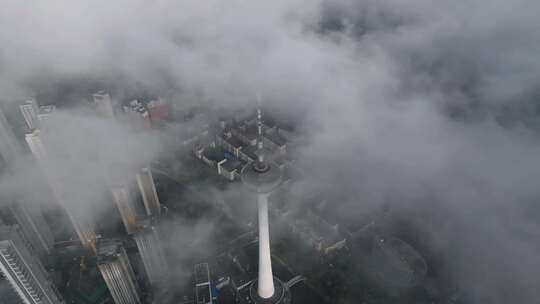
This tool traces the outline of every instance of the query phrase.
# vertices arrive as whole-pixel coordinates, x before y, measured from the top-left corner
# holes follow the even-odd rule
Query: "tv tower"
[[[268,196],[282,183],[282,170],[275,164],[266,160],[263,149],[263,136],[261,112],[260,107],[257,111],[257,125],[258,129],[257,146],[257,160],[245,166],[241,172],[241,179],[246,187],[257,195],[258,213],[259,253],[259,260],[258,279],[253,282],[250,286],[249,295],[253,303],[263,303],[267,304],[284,303],[289,303],[291,296],[288,286],[273,276],[271,258],[269,231],[268,210]]]

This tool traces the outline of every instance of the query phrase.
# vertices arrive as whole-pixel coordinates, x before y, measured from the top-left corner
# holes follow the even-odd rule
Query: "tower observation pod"
[[[256,153],[259,159],[247,165],[241,170],[241,178],[243,183],[247,189],[256,194],[257,198],[258,212],[258,229],[259,243],[258,278],[250,285],[249,296],[253,303],[262,303],[269,304],[290,302],[290,292],[287,286],[278,279],[273,276],[270,245],[268,210],[268,196],[282,183],[282,170],[275,164],[266,160],[263,149],[261,110],[257,110],[258,135],[257,140],[258,149]]]

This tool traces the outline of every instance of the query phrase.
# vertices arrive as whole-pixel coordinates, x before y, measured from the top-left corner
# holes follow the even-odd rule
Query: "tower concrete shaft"
[[[257,196],[258,212],[259,248],[259,262],[257,294],[259,299],[267,300],[274,304],[273,298],[275,294],[274,278],[272,271],[269,231],[268,206],[268,196],[281,184],[282,178],[282,172],[280,168],[273,163],[266,160],[264,156],[263,143],[262,134],[263,136],[261,112],[258,108],[257,113],[258,136],[257,139],[257,151],[258,159],[244,167],[241,174],[243,183],[250,191],[255,192]]]
[[[274,283],[271,260],[268,213],[268,194],[258,194],[257,198],[258,202],[258,207],[259,253],[258,287],[258,293],[261,298],[271,298],[274,294]]]

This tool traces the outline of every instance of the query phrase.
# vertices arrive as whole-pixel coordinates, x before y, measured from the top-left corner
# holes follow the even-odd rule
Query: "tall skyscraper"
[[[115,240],[101,240],[98,244],[98,250],[97,261],[98,267],[116,304],[140,304],[140,293],[133,270],[131,266],[124,248],[120,242]]]
[[[104,91],[100,91],[92,95],[93,99],[94,102],[96,106],[96,110],[98,113],[100,115],[107,118],[113,118],[114,116],[114,111],[112,105],[112,101],[110,95]]]
[[[96,236],[94,230],[94,226],[92,222],[86,218],[84,214],[80,214],[80,211],[72,205],[68,203],[65,197],[63,182],[65,182],[55,174],[48,163],[48,155],[46,147],[43,142],[41,131],[39,129],[35,129],[32,133],[26,134],[25,138],[38,164],[42,170],[54,196],[59,205],[63,207],[67,214],[83,246],[91,251],[95,252],[95,248]]]
[[[147,215],[152,216],[159,216],[161,212],[161,207],[159,199],[154,182],[152,174],[150,168],[146,167],[141,170],[137,175],[137,181],[143,200]]]
[[[140,222],[140,228],[133,236],[135,240],[149,281],[152,286],[156,287],[167,278],[167,266],[158,228],[152,224],[150,217]]]
[[[77,213],[77,211],[72,208],[64,208],[82,245],[85,248],[89,250],[93,253],[96,253],[96,245],[97,237],[94,228],[94,224],[88,219],[84,216]]]
[[[59,304],[64,302],[61,296],[52,282],[51,278],[43,267],[37,256],[33,253],[28,244],[20,232],[17,226],[0,226],[0,270],[18,295],[21,301],[26,304]]]
[[[54,244],[54,239],[51,231],[42,214],[37,206],[32,206],[24,202],[16,201],[9,205],[9,209],[15,220],[26,238],[30,243],[37,254],[43,258],[50,254]]]
[[[252,163],[245,166],[242,170],[241,177],[244,184],[248,189],[256,194],[258,207],[259,256],[258,278],[250,287],[249,295],[253,303],[288,303],[290,300],[290,292],[287,286],[278,279],[273,276],[271,258],[269,231],[268,210],[268,196],[281,184],[282,178],[282,171],[276,164],[266,161],[263,149],[263,133],[262,126],[261,111],[257,110],[258,135],[257,138],[257,160]]]
[[[112,197],[113,195],[113,200],[119,211],[123,223],[128,234],[134,234],[137,230],[137,210],[133,199],[130,193],[130,189],[127,183],[117,182],[119,183],[114,183],[111,187]]]
[[[39,115],[39,107],[35,99],[32,99],[28,100],[19,106],[21,113],[23,116],[25,120],[28,130],[32,131],[33,130],[39,128],[38,113]]]
[[[3,113],[0,107],[0,169],[6,167],[15,162],[17,158],[20,154],[20,148],[19,143],[16,139],[12,129]]]

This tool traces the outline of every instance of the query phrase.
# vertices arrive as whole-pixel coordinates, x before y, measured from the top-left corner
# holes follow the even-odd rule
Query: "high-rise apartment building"
[[[37,254],[42,258],[47,256],[51,253],[54,243],[54,239],[51,231],[42,214],[37,206],[33,206],[24,202],[16,201],[9,205],[10,212],[26,238],[30,243]]]
[[[43,267],[38,257],[34,253],[17,226],[0,226],[0,270],[20,299],[25,304],[60,304],[64,302],[61,296],[54,285],[49,275]]]
[[[150,218],[140,222],[140,229],[132,236],[135,240],[149,281],[152,286],[156,287],[167,278],[167,266],[158,228],[151,222]]]
[[[137,210],[135,204],[135,202],[131,196],[130,189],[127,183],[116,183],[111,186],[111,190],[114,202],[118,209],[123,223],[128,234],[132,234],[136,232],[137,228]]]
[[[161,211],[160,201],[157,193],[154,181],[150,168],[146,167],[141,170],[137,175],[137,182],[143,201],[146,211],[147,215],[152,216],[159,216]]]
[[[100,240],[97,249],[97,261],[98,267],[114,300],[115,304],[140,304],[140,292],[135,277],[134,273],[125,250],[121,243],[115,240]]]
[[[32,133],[26,134],[25,138],[38,164],[42,170],[49,185],[56,201],[64,208],[83,246],[95,252],[95,247],[96,237],[93,223],[84,216],[78,209],[67,202],[64,189],[63,182],[54,172],[48,162],[49,159],[46,147],[44,144],[41,132],[39,129],[35,129]]]
[[[0,108],[0,169],[4,167],[8,167],[11,163],[15,162],[17,158],[20,154],[20,148],[19,143],[16,139],[12,129],[3,113]]]

